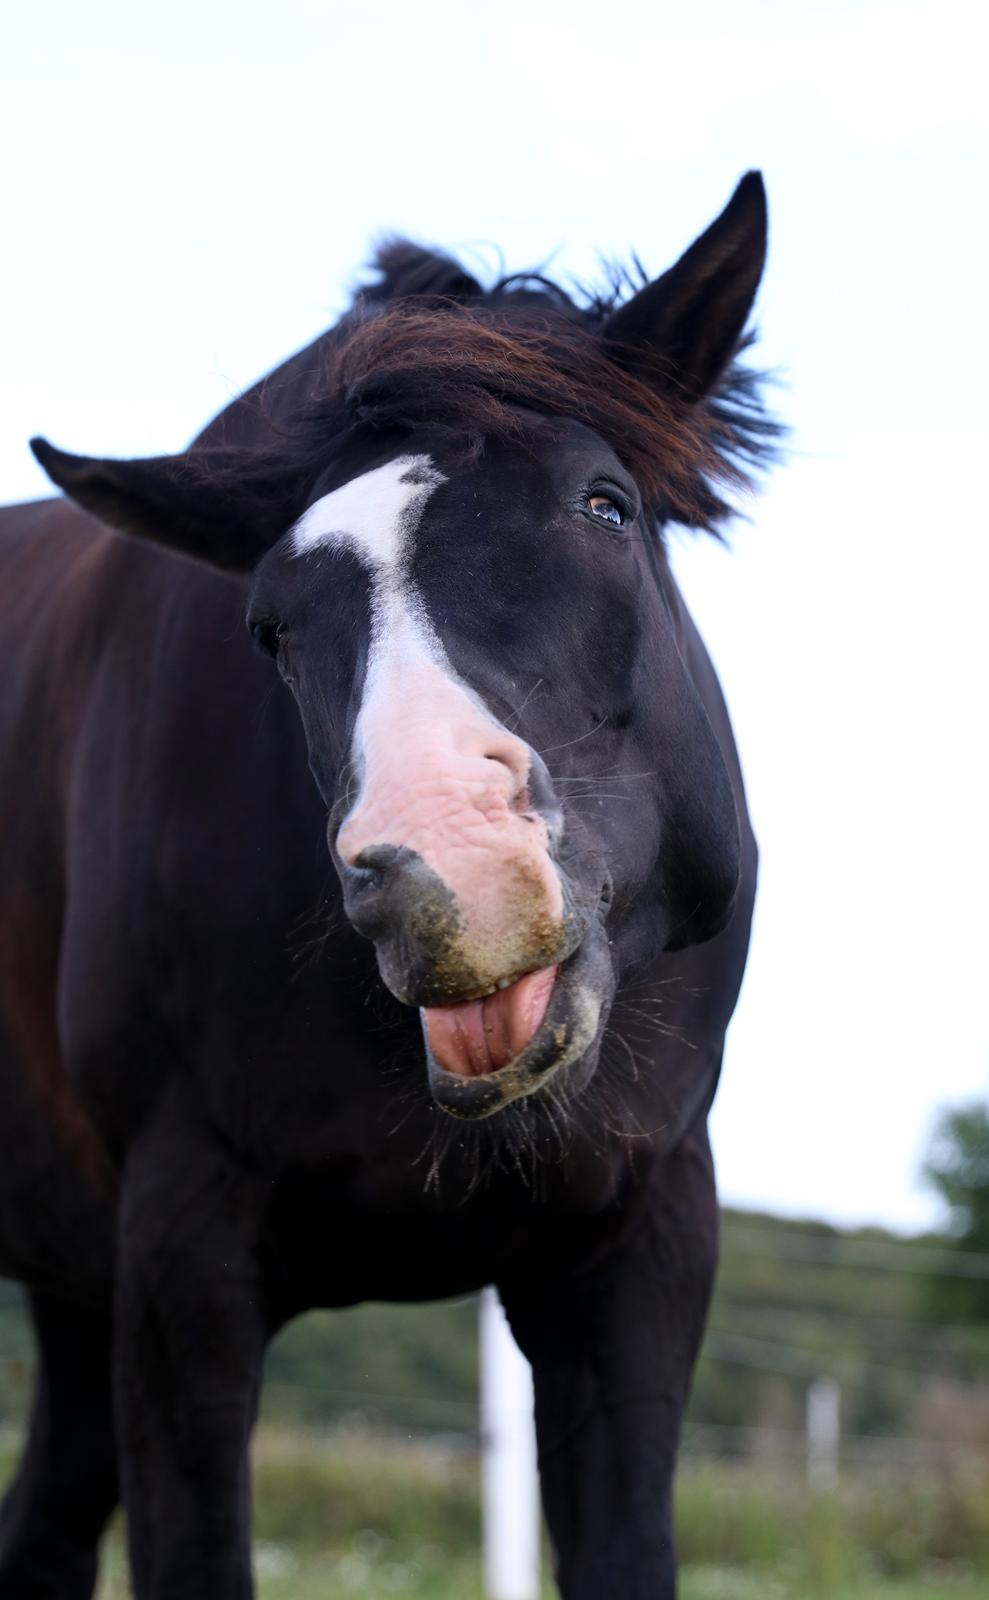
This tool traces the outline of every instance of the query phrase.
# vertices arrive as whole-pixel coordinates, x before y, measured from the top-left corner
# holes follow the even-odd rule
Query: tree
[[[936,1190],[948,1208],[951,1247],[963,1255],[980,1255],[984,1260],[971,1263],[972,1275],[964,1275],[964,1263],[959,1260],[959,1274],[941,1273],[932,1276],[927,1285],[927,1305],[938,1320],[989,1324],[989,1104],[978,1102],[945,1111],[935,1130],[923,1171],[927,1183]]]

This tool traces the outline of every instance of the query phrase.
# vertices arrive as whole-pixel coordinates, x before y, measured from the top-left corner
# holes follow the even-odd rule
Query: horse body
[[[348,1236],[347,1288],[327,1280],[314,1305],[403,1296],[392,1275],[408,1264],[407,1244],[394,1242],[396,1217],[444,1226],[455,1198],[453,1234],[515,1204],[521,1215],[597,1212],[622,1184],[641,1124],[658,1114],[655,1084],[635,1103],[630,1082],[609,1115],[627,1121],[611,1149],[598,1126],[568,1128],[566,1163],[529,1154],[529,1172],[484,1171],[489,1156],[477,1140],[445,1149],[430,1107],[411,1093],[411,1069],[394,1059],[415,1051],[418,1029],[376,993],[374,953],[340,916],[339,892],[325,861],[325,814],[310,776],[299,721],[249,644],[243,625],[243,583],[145,546],[119,540],[64,500],[0,512],[9,649],[34,655],[5,743],[4,793],[14,794],[26,770],[38,775],[7,839],[3,928],[8,932],[7,1093],[29,1081],[30,1136],[11,1143],[4,1169],[13,1218],[0,1241],[4,1270],[90,1305],[108,1305],[118,1167],[171,1072],[202,1071],[195,1089],[217,1130],[243,1157],[278,1176],[315,1165],[321,1176],[304,1184],[318,1232],[326,1215],[362,1217],[382,1234],[374,1249]],[[648,1142],[673,1145],[715,1085],[697,1051],[720,1043],[725,1018],[694,1003],[699,951],[664,957],[636,976],[643,995],[663,984],[668,1075],[679,1035],[684,1084],[669,1088],[670,1118]],[[747,920],[742,908],[726,936],[703,947],[703,968],[727,967],[716,986],[728,1012]],[[494,1239],[490,1256],[477,1252],[433,1292],[450,1295],[497,1280],[500,1257]],[[53,1258],[18,1261],[23,1216],[45,1226]],[[697,680],[717,693],[709,660],[685,611],[687,648]],[[14,1177],[20,1164],[34,1169],[36,1140],[49,1155],[29,1204]],[[310,1248],[307,1226],[295,1219],[287,1232]],[[93,1208],[104,1220],[94,1253]],[[750,896],[751,862],[741,898]],[[709,708],[722,721],[720,696]]]
[[[42,1356],[30,1447],[0,1517],[0,1596],[90,1595],[98,1537],[122,1487],[140,1600],[250,1593],[249,1514],[244,1458],[266,1340],[300,1310],[372,1299],[433,1299],[496,1283],[535,1375],[544,1499],[565,1598],[671,1596],[675,1583],[669,1501],[676,1435],[713,1276],[717,1219],[705,1122],[744,965],[755,880],[755,851],[728,719],[713,670],[657,543],[602,548],[594,521],[640,527],[623,464],[605,462],[608,493],[568,511],[565,557],[542,534],[560,518],[546,489],[608,456],[586,422],[522,414],[525,439],[491,430],[481,460],[433,422],[359,417],[325,472],[292,504],[270,483],[221,530],[207,500],[237,455],[240,475],[279,448],[281,420],[319,392],[345,331],[334,330],[210,424],[166,488],[120,483],[49,468],[92,513],[152,538],[124,539],[65,501],[12,508],[0,517],[0,630],[7,664],[0,710],[0,1094],[6,1150],[0,1185],[0,1270],[29,1286]],[[423,518],[395,517],[401,559],[362,561],[340,504],[383,471]],[[412,767],[437,726],[448,742],[413,797],[414,827],[376,771],[399,748]],[[367,735],[371,679],[389,669],[387,605],[418,641],[382,694],[387,736]],[[245,608],[267,649],[284,634],[280,685],[244,630]],[[423,716],[422,688],[393,714],[417,661],[438,697]],[[315,552],[302,548],[306,515],[329,532]],[[178,503],[191,479],[204,494],[191,519]],[[506,483],[528,510],[503,518]],[[259,527],[249,561],[228,554]],[[668,701],[640,713],[659,680]],[[214,542],[190,552],[188,526]]]

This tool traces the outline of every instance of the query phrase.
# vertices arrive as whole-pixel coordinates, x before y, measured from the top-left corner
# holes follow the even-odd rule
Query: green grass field
[[[391,1596],[405,1596],[412,1600],[484,1600],[478,1560],[461,1557],[445,1561],[438,1552],[425,1553],[416,1561],[398,1560],[361,1542],[343,1556],[295,1555],[286,1548],[263,1544],[257,1549],[258,1600],[385,1600]],[[988,1581],[968,1575],[932,1576],[911,1581],[867,1579],[827,1590],[808,1590],[771,1571],[703,1566],[683,1568],[680,1600],[810,1600],[826,1593],[828,1600],[986,1600]],[[129,1593],[119,1552],[114,1550],[97,1600],[127,1600]],[[546,1578],[542,1600],[556,1600],[556,1589]]]
[[[847,1476],[834,1494],[810,1493],[800,1473],[750,1464],[687,1462],[680,1471],[677,1526],[682,1558],[681,1600],[986,1600],[989,1595],[989,1475],[968,1469]],[[255,1545],[259,1600],[389,1600],[481,1600],[479,1464],[472,1452],[344,1430],[334,1434],[268,1426],[261,1429],[255,1447]],[[119,1522],[107,1542],[99,1600],[127,1600],[129,1592]],[[0,1439],[0,1490],[14,1465],[14,1432]],[[555,1597],[546,1562],[544,1600]]]
[[[989,1483],[983,1474],[872,1475],[846,1479],[836,1494],[811,1494],[799,1475],[741,1463],[688,1463],[681,1472],[677,1509],[682,1557],[682,1600],[985,1600],[989,1593]],[[478,1461],[461,1450],[346,1432],[332,1436],[293,1429],[262,1428],[255,1448],[255,1545],[259,1600],[388,1600],[389,1595],[418,1600],[482,1600]],[[119,1526],[109,1542],[99,1600],[127,1600],[128,1592]],[[544,1600],[555,1596],[546,1566]]]

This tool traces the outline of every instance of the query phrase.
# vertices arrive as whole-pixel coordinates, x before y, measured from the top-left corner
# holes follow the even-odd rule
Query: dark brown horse
[[[765,197],[756,174],[665,277],[579,306],[547,279],[505,280],[487,293],[451,260],[402,243],[381,253],[379,278],[338,325],[224,412],[183,456],[128,462],[83,459],[34,444],[63,498],[7,510],[0,525],[0,1109],[0,1269],[28,1286],[40,1361],[28,1447],[0,1515],[0,1597],[87,1600],[104,1523],[122,1494],[139,1600],[240,1600],[251,1593],[247,1452],[266,1342],[289,1319],[312,1306],[440,1297],[495,1283],[534,1372],[543,1496],[565,1600],[658,1600],[675,1592],[670,1490],[680,1419],[704,1321],[716,1255],[716,1203],[705,1123],[745,959],[757,859],[730,730],[715,675],[669,571],[662,529],[671,522],[718,530],[729,491],[773,441],[750,374],[736,360],[764,261]]]

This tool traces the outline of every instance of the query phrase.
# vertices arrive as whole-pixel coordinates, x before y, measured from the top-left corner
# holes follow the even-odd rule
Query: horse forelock
[[[492,295],[486,303],[464,303],[454,298],[418,295],[355,310],[327,347],[321,391],[301,416],[296,436],[304,454],[316,458],[334,432],[358,423],[381,431],[427,425],[473,446],[489,436],[504,439],[522,436],[531,414],[581,421],[603,437],[633,474],[658,523],[672,522],[713,532],[736,511],[732,499],[750,486],[752,471],[771,456],[778,429],[762,409],[757,375],[735,361],[706,401],[691,407],[677,403],[675,392],[632,374],[614,360],[596,329],[596,318],[531,289]]]
[[[657,525],[676,523],[719,535],[758,470],[772,463],[782,429],[763,407],[761,374],[742,359],[754,340],[748,333],[712,391],[697,405],[679,402],[675,379],[658,356],[652,372],[638,359],[624,365],[601,335],[606,319],[647,277],[637,261],[628,270],[613,266],[601,291],[584,288],[573,294],[540,272],[504,275],[487,292],[452,258],[399,239],[383,245],[374,262],[380,280],[361,290],[340,322],[226,408],[196,440],[198,446],[259,444],[281,456],[295,455],[301,482],[315,483],[335,442],[356,427],[405,435],[419,425],[447,435],[450,452],[476,456],[486,438],[522,438],[534,415],[582,421],[601,436],[630,470]]]

